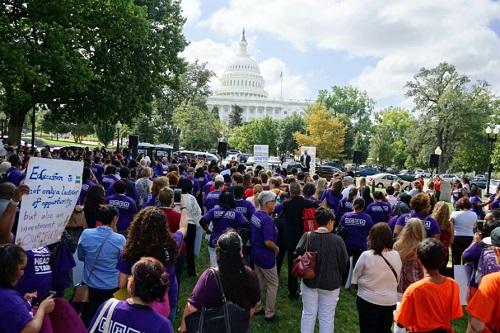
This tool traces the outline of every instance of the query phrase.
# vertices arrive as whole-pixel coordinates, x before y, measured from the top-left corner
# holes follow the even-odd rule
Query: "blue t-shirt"
[[[123,194],[116,194],[105,198],[105,203],[116,207],[119,211],[119,216],[117,224],[117,230],[121,231],[126,230],[129,226],[133,219],[133,215],[137,214],[137,207],[135,201],[129,197]]]
[[[389,218],[391,210],[391,208],[389,204],[385,202],[375,202],[370,204],[369,204],[365,211],[365,213],[369,215],[372,219],[374,224],[378,223],[379,222],[389,222]]]
[[[243,214],[235,209],[227,210],[221,207],[217,206],[209,211],[201,218],[200,223],[202,227],[209,224],[211,222],[213,223],[213,227],[212,234],[210,234],[209,246],[214,248],[217,243],[218,238],[224,233],[226,229],[231,228],[237,229],[241,229],[241,226],[249,222],[248,221]]]
[[[251,259],[255,264],[264,269],[272,269],[276,264],[275,252],[266,246],[265,241],[271,240],[277,245],[278,237],[278,231],[272,218],[265,212],[258,210],[253,215],[250,220],[251,236]]]
[[[254,212],[255,214],[256,209],[252,202],[251,202],[247,200],[241,199],[239,200],[235,200],[236,206],[236,210],[240,211],[247,219],[249,222]]]
[[[360,212],[359,213],[351,212],[343,215],[339,225],[342,226],[342,225],[346,227],[348,235],[347,239],[346,246],[348,250],[352,250],[367,251],[367,238],[370,230],[374,224],[370,216],[364,213]]]
[[[400,217],[399,218],[396,223],[396,225],[399,225],[403,227],[405,226],[409,218],[418,218],[424,222],[424,227],[426,231],[426,237],[428,238],[435,234],[440,234],[441,232],[438,223],[431,217],[427,215],[414,212],[410,214],[405,214]]]

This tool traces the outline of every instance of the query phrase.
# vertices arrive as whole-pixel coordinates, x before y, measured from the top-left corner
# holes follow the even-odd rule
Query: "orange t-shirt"
[[[497,332],[500,330],[500,272],[496,272],[484,276],[476,293],[466,307],[466,311],[471,315],[487,325]],[[492,332],[487,328],[485,328],[483,332]]]
[[[396,322],[402,325],[409,331],[421,332],[425,332],[440,328],[451,330],[450,320],[463,317],[463,312],[460,300],[458,283],[452,279],[447,278],[445,282],[440,284],[435,284],[425,279],[425,278],[410,285],[405,292],[399,309],[396,315]]]

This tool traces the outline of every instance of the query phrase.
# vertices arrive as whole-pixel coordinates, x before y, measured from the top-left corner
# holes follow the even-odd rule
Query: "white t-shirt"
[[[394,206],[397,202],[397,198],[392,195],[387,195],[387,197],[386,197],[388,201],[391,206],[391,207],[395,207]]]
[[[454,227],[454,236],[470,236],[470,237],[474,236],[473,229],[474,224],[477,220],[477,215],[475,212],[467,210],[468,211],[456,211],[452,212],[450,217],[453,219]]]
[[[353,184],[349,184],[341,193],[343,198],[348,198],[348,196],[350,189],[354,187],[354,185]],[[358,193],[357,197],[359,197],[359,190]]]
[[[397,287],[400,276],[402,266],[402,262],[399,253],[393,250],[381,253],[384,257],[394,268],[397,274],[398,279],[396,280],[395,276],[390,268],[381,256],[375,255],[373,250],[369,250],[362,253],[354,268],[352,280],[353,284],[358,284],[358,296],[368,302],[382,306],[391,306],[397,304]]]

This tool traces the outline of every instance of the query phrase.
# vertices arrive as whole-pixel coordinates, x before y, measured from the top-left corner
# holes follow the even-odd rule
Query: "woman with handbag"
[[[379,222],[371,228],[368,238],[368,246],[369,250],[363,252],[359,258],[353,271],[352,284],[358,284],[357,305],[360,329],[360,333],[390,333],[393,320],[393,312],[396,308],[397,298],[397,288],[399,281],[402,262],[399,253],[393,250],[392,235],[391,231],[387,223],[383,222]]]
[[[446,258],[444,245],[439,241],[435,239],[426,239],[418,245],[417,251],[417,256],[424,269],[424,278],[414,283],[407,288],[404,294],[400,307],[394,313],[394,320],[400,327],[404,327],[411,332],[431,332],[440,333],[453,332],[451,325],[451,320],[463,317],[463,312],[459,296],[460,292],[458,283],[452,279],[439,274],[439,270]]]
[[[81,289],[88,289],[88,301],[82,303],[82,320],[87,327],[101,304],[112,297],[113,293],[118,290],[118,276],[119,272],[116,268],[121,250],[125,244],[125,237],[116,232],[116,226],[118,219],[118,209],[109,205],[100,206],[100,220],[103,225],[96,228],[84,230],[80,238],[77,249],[78,259],[84,262],[83,282],[84,286],[75,287]],[[76,299],[73,301],[86,301]],[[75,289],[75,294],[80,291]]]
[[[111,299],[102,305],[90,324],[87,332],[91,333],[98,332],[102,332],[107,333],[122,330],[121,332],[158,332],[173,333],[172,325],[168,319],[155,312],[151,307],[151,303],[155,301],[162,301],[168,287],[168,275],[165,271],[165,267],[157,259],[150,257],[143,257],[132,266],[130,278],[127,283],[127,289],[130,296],[127,300],[119,301],[115,299]],[[111,330],[111,322],[115,329]]]
[[[315,218],[318,224],[318,228],[316,231],[304,234],[296,247],[296,251],[300,256],[307,251],[316,252],[316,258],[315,277],[311,279],[303,279],[301,285],[303,308],[301,322],[301,332],[304,333],[314,332],[316,317],[319,319],[319,333],[334,332],[334,323],[335,311],[338,300],[342,278],[347,271],[347,265],[348,259],[346,247],[342,239],[338,236],[332,233],[334,226],[334,221],[335,217],[330,210],[320,207],[315,213]]]
[[[215,309],[223,306],[223,300],[221,296],[221,290],[223,293],[227,302],[226,307],[230,301],[231,306],[237,314],[228,318],[231,325],[231,332],[249,332],[250,328],[250,320],[260,299],[261,290],[256,273],[244,264],[242,257],[242,241],[239,235],[233,231],[229,231],[219,236],[216,247],[216,252],[217,268],[213,269],[208,269],[202,273],[187,302],[179,332],[194,332],[190,328],[194,327],[198,328],[200,312],[206,309]],[[218,278],[220,282],[221,289],[220,292],[217,282]],[[204,333],[207,327],[204,324]],[[216,332],[218,328],[212,327]],[[240,312],[236,307],[241,307]],[[224,330],[218,330],[218,332],[224,332]],[[234,326],[240,324],[239,328]]]

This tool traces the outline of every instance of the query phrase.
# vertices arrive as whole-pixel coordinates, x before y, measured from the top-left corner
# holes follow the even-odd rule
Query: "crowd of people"
[[[72,252],[84,263],[83,282],[89,289],[89,301],[76,307],[89,332],[104,332],[107,317],[129,329],[142,332],[172,332],[178,312],[183,313],[179,332],[187,332],[187,317],[204,308],[214,308],[222,305],[217,280],[221,284],[226,298],[245,310],[241,320],[246,331],[250,332],[252,315],[262,315],[270,325],[281,321],[280,305],[277,300],[281,270],[286,255],[288,299],[292,302],[302,299],[301,332],[314,332],[318,320],[320,333],[334,331],[334,321],[341,285],[352,283],[355,290],[360,332],[390,332],[394,324],[394,332],[450,332],[452,320],[463,316],[459,296],[459,288],[448,268],[450,248],[453,266],[468,262],[472,269],[467,291],[469,303],[466,310],[470,315],[468,333],[500,330],[500,312],[496,311],[500,292],[500,273],[496,273],[500,256],[500,214],[497,209],[500,201],[500,187],[491,198],[483,202],[479,191],[456,182],[452,191],[453,209],[439,199],[441,180],[437,176],[425,192],[419,180],[407,194],[397,182],[382,191],[371,192],[364,178],[355,179],[349,174],[336,174],[328,180],[296,168],[268,170],[261,166],[249,167],[234,161],[224,168],[201,157],[161,156],[141,154],[134,159],[128,151],[111,153],[101,149],[77,151],[42,152],[41,157],[84,162],[81,193],[72,218],[83,222],[69,225],[59,243],[27,251],[13,244],[17,204],[30,190],[22,183],[29,156],[9,148],[6,160],[0,168],[0,237],[0,308],[1,332],[39,332],[45,315],[55,310],[52,295],[42,301],[34,312],[31,306],[50,290],[56,290],[59,298],[70,284]],[[291,274],[294,258],[307,251],[317,252],[315,278],[299,280]],[[198,279],[188,300],[179,300],[180,285],[185,277]],[[197,271],[196,258],[202,251],[208,251],[210,268],[202,272]],[[306,230],[303,219],[304,210],[314,210],[315,230]],[[65,269],[53,264],[56,256],[68,258]],[[486,213],[483,208],[491,204],[491,209]],[[492,306],[485,310],[484,303]]]

